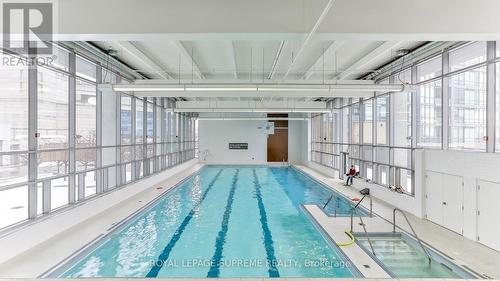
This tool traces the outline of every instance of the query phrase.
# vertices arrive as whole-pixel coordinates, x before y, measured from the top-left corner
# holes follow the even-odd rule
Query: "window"
[[[442,75],[442,59],[441,55],[439,56],[429,60],[422,63],[417,66],[417,82],[421,82],[436,78]]]
[[[69,173],[69,152],[66,150],[58,150],[56,151],[47,151],[38,153],[38,177],[39,179],[52,177],[57,176],[65,175]]]
[[[164,109],[160,106],[156,106],[156,138],[155,142],[159,144],[162,140],[162,118],[162,114],[164,113]]]
[[[18,187],[0,191],[0,228],[2,228],[13,224],[28,219],[28,188],[29,187],[25,186]]]
[[[132,103],[132,98],[128,96],[122,94],[121,99],[121,110],[120,114],[121,120],[120,119],[121,140],[121,144],[127,145],[132,143]]]
[[[79,56],[77,56],[76,59],[76,75],[88,80],[95,82],[96,82],[96,80],[97,68],[95,63],[91,62],[86,59]]]
[[[0,155],[0,187],[3,186],[26,182],[28,181],[28,153],[15,153],[17,154]]]
[[[64,71],[68,71],[69,69],[69,52],[65,49],[60,47],[60,46],[53,44],[53,57],[55,58],[52,64],[50,65],[53,67]]]
[[[102,82],[105,83],[117,83],[119,79],[119,76],[115,73],[110,70],[106,69],[107,68],[102,68]]]
[[[451,72],[458,70],[486,61],[486,42],[474,42],[458,49],[454,50],[449,53],[449,68]]]
[[[153,106],[154,106],[151,102],[147,102],[147,120],[146,125],[147,123],[146,135],[147,143],[152,143],[154,139],[154,129],[153,125],[154,123]]]
[[[35,215],[45,216],[42,211],[59,209],[69,205],[70,183],[74,183],[77,190],[75,201],[83,200],[99,191],[107,191],[140,178],[144,174],[154,173],[195,157],[194,144],[190,142],[198,133],[193,119],[185,114],[166,113],[157,99],[152,99],[156,104],[121,93],[97,92],[96,81],[107,83],[130,83],[127,78],[109,69],[101,68],[97,63],[78,54],[70,55],[70,51],[60,45],[54,44],[54,63],[37,66],[37,75],[29,76],[26,64],[0,64],[0,229],[28,219],[30,207],[36,210]],[[28,152],[29,127],[37,128],[37,150]],[[35,176],[33,183],[37,197],[32,203],[28,196],[28,181]],[[29,99],[28,87],[36,82],[38,92],[36,101]],[[50,197],[48,201],[43,200],[44,186],[50,186]],[[37,115],[30,119],[29,113],[30,105],[37,105]],[[165,144],[155,144],[164,140],[162,136],[176,143],[172,148]],[[69,157],[72,152],[69,148],[70,139],[75,141],[74,157]],[[5,58],[15,62],[20,59],[9,54],[1,54]],[[322,125],[331,129],[332,121],[328,117]],[[102,120],[97,120],[97,108],[102,108]],[[70,69],[70,58],[75,59],[75,69]],[[70,92],[70,82],[74,79],[75,92]],[[102,134],[96,134],[99,123],[103,126]],[[70,135],[69,129],[73,123],[76,130]],[[130,163],[138,159],[143,160],[146,155],[152,159]],[[33,156],[36,161],[28,162],[29,156]],[[177,143],[183,141],[180,153]],[[104,147],[96,147],[99,142]],[[70,181],[70,177],[74,177],[76,181]],[[175,153],[167,155],[168,150]]]
[[[28,74],[27,68],[23,66],[6,66],[2,63],[0,66],[0,152],[5,151],[13,151],[28,150]],[[9,55],[2,54],[4,57]]]
[[[388,145],[389,133],[388,127],[389,125],[389,96],[385,95],[377,98],[376,101],[376,109],[377,115],[376,126],[376,143],[379,144]]]
[[[363,102],[363,143],[371,143],[373,142],[372,138],[373,130],[373,100],[371,99]]]
[[[418,131],[417,145],[420,147],[426,147],[441,148],[442,138],[442,89],[441,80],[435,80],[419,86],[418,98],[417,100],[419,108],[416,118]]]
[[[359,143],[360,122],[360,105],[361,104],[357,103],[353,105],[352,104],[351,128],[351,142],[356,144]]]
[[[69,81],[68,76],[42,67],[40,67],[38,73],[38,131],[40,135],[38,142],[39,149],[67,148],[68,144],[68,99],[69,91],[68,87]]]
[[[141,99],[135,98],[136,106],[136,143],[139,144],[143,143],[143,138],[144,126],[143,122],[144,118],[144,114],[143,109],[144,105],[144,101]]]
[[[96,147],[96,85],[76,79],[76,146],[79,147]]]
[[[349,127],[350,107],[344,107],[342,110],[342,138],[341,142],[344,144],[350,143],[349,142],[349,134],[350,136]],[[346,149],[343,149],[343,151],[346,151]]]
[[[481,67],[466,72],[460,73],[450,77],[449,120],[449,147],[457,149],[485,151],[486,147],[485,137],[486,135],[486,67]]]
[[[438,56],[417,66],[417,82],[429,81],[419,85],[419,87],[416,100],[418,107],[416,114],[417,136],[417,146],[424,147],[441,148],[442,144],[442,88],[441,79],[428,81],[441,75],[442,71],[442,57]]]
[[[411,92],[398,92],[391,94],[392,115],[394,115],[392,119],[393,120],[392,129],[392,136],[394,146],[411,146],[411,116],[412,112],[411,105]]]

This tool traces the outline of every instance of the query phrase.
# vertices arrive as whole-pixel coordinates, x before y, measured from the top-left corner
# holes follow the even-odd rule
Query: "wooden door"
[[[277,120],[275,121],[268,121],[270,122],[274,122],[274,134],[269,134],[267,141],[267,162],[277,162],[288,161],[288,120]],[[268,114],[268,117],[287,117],[287,114]]]

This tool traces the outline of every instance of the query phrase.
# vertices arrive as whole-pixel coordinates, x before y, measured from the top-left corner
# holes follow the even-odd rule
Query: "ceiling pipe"
[[[248,120],[253,121],[279,121],[283,120],[294,121],[292,120],[299,121],[307,121],[310,119],[307,117],[198,117],[195,119],[205,121],[244,121]]]
[[[210,84],[205,85],[197,84],[196,85],[190,84],[114,84],[110,86],[114,91],[125,92],[173,92],[181,94],[185,93],[208,92],[322,92],[326,93],[330,92],[341,91],[374,92],[404,91],[406,87],[412,85],[398,84],[353,84],[349,83],[343,84],[335,83],[337,84],[322,84],[318,85],[308,84],[234,84],[220,84],[222,85]]]
[[[188,112],[211,113],[330,113],[332,109],[324,108],[208,108],[170,108],[166,110],[169,112]]]

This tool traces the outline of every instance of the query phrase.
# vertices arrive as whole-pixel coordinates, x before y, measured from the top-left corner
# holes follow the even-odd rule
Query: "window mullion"
[[[487,87],[486,100],[486,125],[487,123],[486,134],[487,138],[486,145],[486,152],[495,152],[495,142],[496,138],[495,133],[496,119],[495,112],[496,100],[495,102],[496,94],[495,92],[496,88],[496,69],[494,61],[496,53],[496,41],[487,41],[487,59],[488,63],[487,66],[486,83]]]
[[[442,79],[442,149],[449,149],[449,122],[450,118],[449,105],[449,84],[450,78],[446,75],[449,71],[449,51],[446,49],[442,55],[442,70],[443,74]]]
[[[68,135],[69,157],[69,182],[68,186],[69,190],[68,195],[68,203],[71,204],[76,201],[76,178],[75,174],[76,170],[76,164],[75,160],[76,156],[75,146],[76,134],[76,55],[73,49],[69,53],[69,74],[68,100],[68,118]]]
[[[38,143],[38,87],[37,78],[38,80],[38,73],[37,64],[30,64],[28,67],[28,123],[28,151],[29,149],[28,158],[28,219],[34,219],[37,215],[37,193],[38,163],[37,159]],[[43,195],[43,210],[49,212],[50,210],[50,193],[44,192]]]

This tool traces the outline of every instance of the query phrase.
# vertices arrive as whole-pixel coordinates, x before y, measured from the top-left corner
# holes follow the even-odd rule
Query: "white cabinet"
[[[478,181],[477,200],[478,211],[477,216],[477,231],[478,235],[477,240],[482,243],[496,250],[500,250],[500,218],[500,183],[496,183],[487,181],[480,180]]]
[[[433,172],[427,172],[425,181],[426,191],[426,196],[425,194],[426,202],[425,210],[426,212],[426,218],[440,225],[443,225],[443,216],[442,195],[443,191],[442,187],[443,183],[442,178],[442,174]]]
[[[463,181],[462,177],[446,174],[428,171],[427,170],[425,182],[426,190],[425,199],[426,197],[425,205],[426,217],[427,219],[458,233],[462,234],[463,230],[464,217],[463,212]]]

